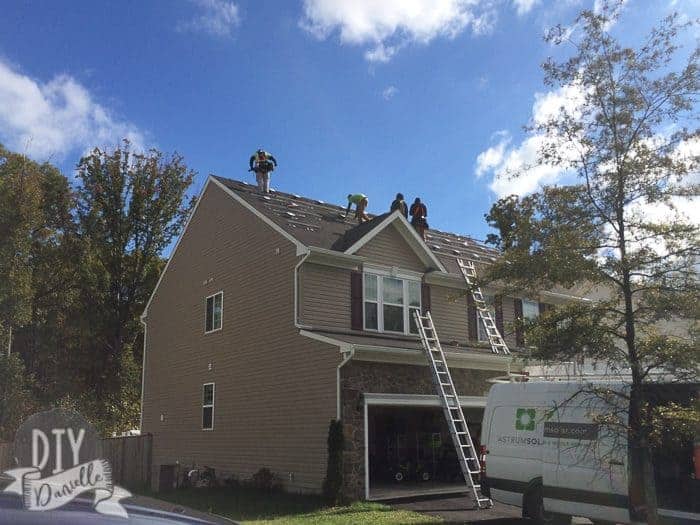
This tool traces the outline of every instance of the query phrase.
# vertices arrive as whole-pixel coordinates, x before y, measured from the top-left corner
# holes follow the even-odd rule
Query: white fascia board
[[[341,353],[351,352],[353,349],[353,345],[344,341],[321,335],[314,332],[308,331],[303,329],[298,332],[301,336],[305,337],[334,346],[337,346],[340,350]]]
[[[373,393],[364,393],[363,398],[365,403],[370,406],[395,406],[418,407],[442,407],[440,399],[437,395],[405,394]],[[483,408],[486,406],[487,398],[482,396],[459,396],[460,406],[467,408]]]
[[[397,221],[401,227],[397,228],[404,238],[422,260],[430,263],[441,271],[446,273],[446,269],[415,230],[397,209],[388,216],[377,226],[351,246],[344,252],[347,254],[353,254],[369,242],[379,233],[391,224]]]
[[[211,181],[215,184],[235,200],[242,206],[248,210],[278,233],[295,245],[297,251],[297,255],[301,255],[307,253],[308,247],[301,242],[264,214],[258,210],[235,192],[216,179],[216,178],[210,175],[208,181]]]
[[[160,285],[163,278],[166,273],[173,258],[176,253],[181,241],[185,234],[191,221],[195,214],[209,185],[213,179],[210,175],[207,179],[203,187],[198,196],[194,207],[190,213],[180,234],[176,242],[152,292],[140,317],[141,322],[146,325],[147,313],[151,303]]]
[[[309,256],[305,262],[340,268],[351,269],[357,269],[366,261],[365,257],[354,255],[350,255],[343,252],[336,251],[318,247],[310,246],[308,249]]]
[[[455,274],[444,273],[435,271],[425,273],[425,283],[464,290],[468,289],[464,278]],[[545,297],[557,300],[558,302],[573,301],[590,302],[592,299],[568,294],[546,291],[541,291],[539,294],[540,297]],[[492,284],[487,286],[483,286],[482,290],[485,295],[493,295],[499,293],[503,287],[496,284]],[[515,296],[524,299],[528,299],[528,296]]]
[[[427,365],[427,359],[422,350],[360,345],[353,345],[355,352],[355,359],[359,361],[365,361],[415,365]],[[503,371],[513,370],[513,357],[490,354],[444,351],[449,366],[455,368]]]
[[[572,301],[587,302],[593,302],[589,298],[566,294],[554,292],[547,291],[543,291],[539,294],[544,297],[548,297],[559,300],[564,301],[569,301],[574,300]]]

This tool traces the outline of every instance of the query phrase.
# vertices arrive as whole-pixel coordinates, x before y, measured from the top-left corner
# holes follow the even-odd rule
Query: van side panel
[[[495,385],[490,391],[482,429],[482,443],[486,444],[488,452],[486,459],[486,481],[493,499],[511,505],[522,506],[524,494],[533,482],[542,477],[542,458],[541,441],[542,409],[534,405],[537,401],[536,396],[524,396],[523,385],[515,384]]]
[[[598,395],[591,393],[579,393],[571,401],[565,402],[571,395],[551,395],[557,406],[549,410],[543,428],[543,492],[545,509],[554,512],[622,523],[629,522],[627,478],[627,437],[626,432],[604,425],[598,425],[598,416],[616,414],[623,429],[626,424],[626,408],[621,405],[615,411],[610,403],[616,402],[614,398],[603,401]]]

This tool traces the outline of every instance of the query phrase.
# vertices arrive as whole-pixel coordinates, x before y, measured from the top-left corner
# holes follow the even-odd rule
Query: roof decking
[[[217,181],[236,193],[251,205],[305,245],[317,247],[343,252],[379,224],[389,213],[372,216],[370,221],[359,225],[352,219],[343,220],[341,216],[346,211],[343,207],[294,194],[272,191],[268,194],[260,193],[255,186],[238,181],[221,177],[215,177]],[[431,229],[426,232],[425,242],[450,273],[460,273],[456,263],[457,258],[471,259],[476,263],[490,263],[498,256],[498,252],[481,244],[466,236]]]

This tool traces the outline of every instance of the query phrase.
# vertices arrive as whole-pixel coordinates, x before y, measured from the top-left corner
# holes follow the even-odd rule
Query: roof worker
[[[405,201],[404,202],[404,197],[402,193],[397,193],[395,200],[391,203],[390,212],[398,210],[402,213],[405,218],[408,218],[408,207]]]
[[[355,218],[361,223],[370,220],[365,211],[368,204],[368,199],[366,195],[359,193],[357,194],[348,194],[347,198],[348,200],[348,204],[343,219],[345,219],[350,211],[350,210],[354,203],[356,207],[355,214]]]
[[[270,189],[270,174],[277,166],[277,162],[273,155],[260,148],[249,158],[249,171],[254,171],[256,174],[256,179],[258,187],[258,190],[264,193],[269,193]]]
[[[410,208],[409,213],[411,216],[411,223],[421,237],[425,240],[425,233],[429,226],[426,218],[428,214],[426,205],[421,201],[417,196]]]

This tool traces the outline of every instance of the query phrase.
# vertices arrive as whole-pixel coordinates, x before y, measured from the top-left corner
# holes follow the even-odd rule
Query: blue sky
[[[179,0],[92,2],[4,2],[0,26],[0,143],[40,160],[52,160],[69,174],[83,151],[95,145],[110,147],[126,135],[139,147],[154,146],[166,152],[178,151],[199,174],[194,191],[199,189],[209,173],[252,182],[247,166],[248,156],[260,145],[275,154],[281,166],[273,175],[273,187],[341,204],[349,191],[368,194],[370,212],[383,213],[398,190],[409,199],[419,195],[428,203],[431,226],[484,238],[488,229],[482,217],[499,194],[532,190],[538,183],[555,181],[557,174],[540,173],[516,186],[497,178],[500,169],[533,153],[520,128],[534,115],[564,102],[570,93],[545,89],[539,64],[548,56],[562,52],[541,40],[545,28],[559,22],[569,24],[578,11],[594,2],[531,0],[381,0],[305,0],[281,2],[257,0]],[[700,1],[628,1],[622,21],[612,30],[634,43],[661,16],[676,8],[689,17],[700,17]]]

